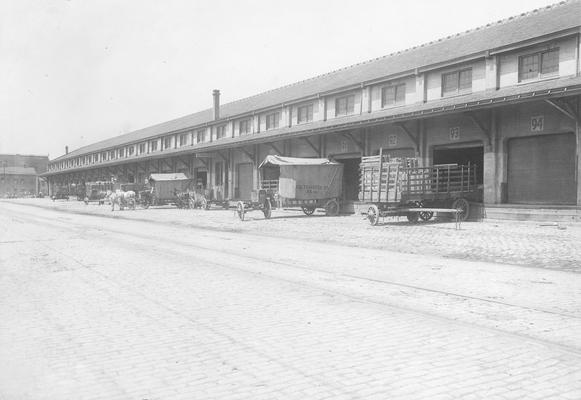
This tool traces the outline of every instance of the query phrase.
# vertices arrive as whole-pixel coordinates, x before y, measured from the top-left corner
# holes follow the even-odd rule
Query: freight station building
[[[59,186],[115,178],[121,182],[142,182],[150,173],[183,172],[207,188],[217,200],[249,199],[251,191],[259,186],[258,164],[269,154],[299,157],[330,157],[344,164],[343,193],[344,211],[357,209],[359,182],[359,164],[362,156],[382,153],[397,157],[418,157],[423,166],[449,163],[470,164],[478,167],[478,179],[483,191],[483,203],[489,215],[496,208],[544,208],[578,210],[581,205],[580,157],[581,151],[580,110],[581,82],[580,54],[581,2],[576,0],[552,5],[431,42],[230,103],[220,104],[219,91],[214,91],[213,108],[86,146],[50,161],[47,176],[51,192]]]

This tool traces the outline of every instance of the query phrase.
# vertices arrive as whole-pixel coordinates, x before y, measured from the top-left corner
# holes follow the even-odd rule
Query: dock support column
[[[498,169],[499,146],[497,115],[495,110],[491,110],[489,126],[490,142],[484,141],[483,166],[480,168],[483,168],[483,200],[485,204],[493,204],[500,203],[500,183],[501,179],[498,174],[499,168]]]

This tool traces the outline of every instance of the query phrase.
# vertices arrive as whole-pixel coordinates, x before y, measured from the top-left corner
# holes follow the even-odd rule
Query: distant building
[[[20,197],[28,195],[37,195],[41,192],[47,195],[48,189],[47,184],[45,179],[38,176],[47,171],[48,163],[48,156],[25,155],[15,154],[0,154],[0,197]]]

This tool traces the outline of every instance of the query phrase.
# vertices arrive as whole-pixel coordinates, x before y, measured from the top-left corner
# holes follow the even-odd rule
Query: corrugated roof
[[[274,106],[326,92],[411,71],[417,68],[423,68],[449,61],[500,49],[507,46],[580,26],[581,0],[571,0],[531,11],[464,32],[354,65],[269,91],[250,97],[221,105],[220,114],[223,119]],[[213,122],[211,109],[202,111],[82,147],[56,159],[65,159],[157,136],[164,134]]]
[[[35,169],[31,167],[17,167],[11,166],[13,167],[6,167],[0,168],[0,174],[15,175],[35,175],[37,174]]]

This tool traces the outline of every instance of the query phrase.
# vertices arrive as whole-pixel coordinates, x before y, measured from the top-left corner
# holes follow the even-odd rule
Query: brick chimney
[[[65,146],[65,154],[68,154],[69,152],[69,150],[68,146]]]
[[[220,91],[216,89],[214,90],[213,91],[213,119],[217,121],[220,117]]]

